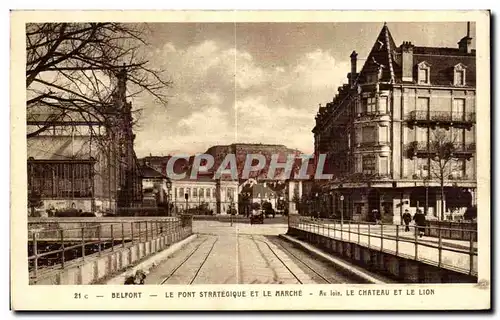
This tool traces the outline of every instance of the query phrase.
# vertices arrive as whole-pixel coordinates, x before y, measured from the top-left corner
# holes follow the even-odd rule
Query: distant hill
[[[288,156],[291,155],[298,159],[304,154],[296,149],[289,148],[283,145],[263,144],[237,143],[229,145],[216,145],[209,148],[204,152],[213,156],[215,161],[214,165],[209,171],[212,175],[216,172],[227,154],[235,154],[236,158],[238,176],[241,180],[243,170],[246,158],[248,154],[260,154],[264,156],[266,160],[266,165],[261,171],[250,172],[250,178],[261,180],[268,180],[267,176],[272,155],[278,154],[278,163],[285,163]],[[143,164],[147,164],[152,167],[166,174],[166,165],[171,156],[150,156],[139,159]],[[194,157],[194,155],[187,160],[182,159],[175,162],[174,171],[176,173],[190,172]],[[273,180],[283,180],[287,177],[283,177],[284,169],[278,168],[275,173]],[[293,172],[298,172],[302,161],[296,159]],[[308,170],[308,174],[314,174],[312,162],[311,159]]]

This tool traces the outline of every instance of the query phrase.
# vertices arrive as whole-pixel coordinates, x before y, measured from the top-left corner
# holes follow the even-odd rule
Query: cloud
[[[168,41],[150,57],[170,73],[174,83],[168,108],[154,106],[146,101],[142,101],[146,110],[143,125],[137,139],[137,154],[152,153],[168,153],[173,151],[192,152],[202,152],[212,145],[239,142],[257,142],[283,144],[309,153],[313,148],[313,137],[311,131],[314,125],[314,117],[319,103],[324,103],[331,100],[338,86],[344,81],[350,63],[336,61],[330,52],[320,49],[312,50],[291,63],[280,65],[267,63],[245,51],[209,40],[181,49]],[[158,139],[150,139],[158,134],[155,130],[160,130],[163,136]]]

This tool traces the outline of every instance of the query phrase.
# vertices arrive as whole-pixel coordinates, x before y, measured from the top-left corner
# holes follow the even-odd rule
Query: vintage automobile
[[[250,218],[250,224],[263,224],[264,222],[264,213],[260,210],[253,210],[252,214]]]

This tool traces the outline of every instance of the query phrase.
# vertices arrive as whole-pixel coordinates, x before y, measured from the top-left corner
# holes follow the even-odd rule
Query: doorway
[[[380,192],[376,189],[371,189],[368,193],[368,210],[369,220],[374,221],[375,221],[375,219],[372,214],[372,211],[375,209],[379,211],[380,213]]]

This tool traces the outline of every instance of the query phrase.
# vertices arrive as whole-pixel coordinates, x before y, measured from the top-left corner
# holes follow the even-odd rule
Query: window
[[[207,188],[205,191],[206,197],[209,198],[210,198],[210,189]]]
[[[417,110],[420,111],[425,111],[425,112],[429,111],[429,98],[427,97],[419,97],[417,101]]]
[[[362,141],[363,143],[370,142],[374,142],[376,139],[376,131],[374,126],[367,126],[362,128]]]
[[[368,98],[364,98],[363,101],[363,112],[367,114],[373,114],[377,112],[376,98],[374,97],[370,97]]]
[[[426,143],[428,139],[428,129],[424,127],[417,127],[416,130],[416,141],[424,143]]]
[[[460,147],[463,146],[464,142],[464,140],[465,130],[461,128],[455,128],[452,128],[452,141],[455,143],[456,147]]]
[[[186,191],[185,192],[188,196],[189,198],[191,195],[190,188],[186,188]]]
[[[375,160],[375,156],[371,155],[364,155],[363,158],[362,167],[364,175],[365,174],[374,174],[375,172],[375,167],[376,165]]]
[[[428,163],[428,159],[423,158],[419,158],[417,161],[416,168],[416,174],[418,178],[425,178],[429,177]]]
[[[461,86],[465,84],[464,78],[465,80],[464,71],[465,70],[458,70],[456,71],[455,72],[455,83],[457,86]]]
[[[382,143],[388,143],[389,141],[389,127],[387,126],[380,126],[379,129],[379,141]]]
[[[198,197],[198,189],[197,188],[193,188],[193,197]]]
[[[465,99],[459,98],[453,100],[453,110],[452,119],[455,120],[464,120],[465,112]]]
[[[46,162],[28,161],[28,167],[29,187],[31,191],[38,193],[41,197],[48,198],[84,198],[93,196],[93,163],[88,161],[84,162],[78,161],[60,162]]]
[[[454,68],[454,85],[457,86],[464,86],[466,82],[465,81],[466,66],[460,63],[461,64],[457,64]]]
[[[425,61],[418,64],[418,83],[421,84],[429,84],[430,82],[430,65],[426,62]]]
[[[378,73],[369,73],[371,74],[367,74],[367,83],[373,83],[377,82],[378,79],[377,74]]]
[[[381,157],[379,158],[380,164],[380,168],[379,173],[383,175],[388,174],[389,160],[389,158],[387,157]]]
[[[360,155],[356,155],[355,158],[356,173],[357,172],[359,173],[362,172],[362,157]]]
[[[386,96],[380,96],[379,99],[379,109],[378,111],[382,114],[387,114],[388,112],[388,97]]]
[[[179,198],[184,198],[184,188],[179,188]]]
[[[450,174],[449,179],[457,179],[461,178],[465,176],[465,169],[466,171],[465,162],[466,160],[461,159],[459,160],[452,159],[451,162],[451,170]]]
[[[427,84],[428,82],[428,70],[426,69],[419,69],[419,77],[418,77],[420,85],[421,84]]]
[[[199,196],[200,198],[204,198],[205,197],[204,190],[205,189],[200,188],[199,192]]]

